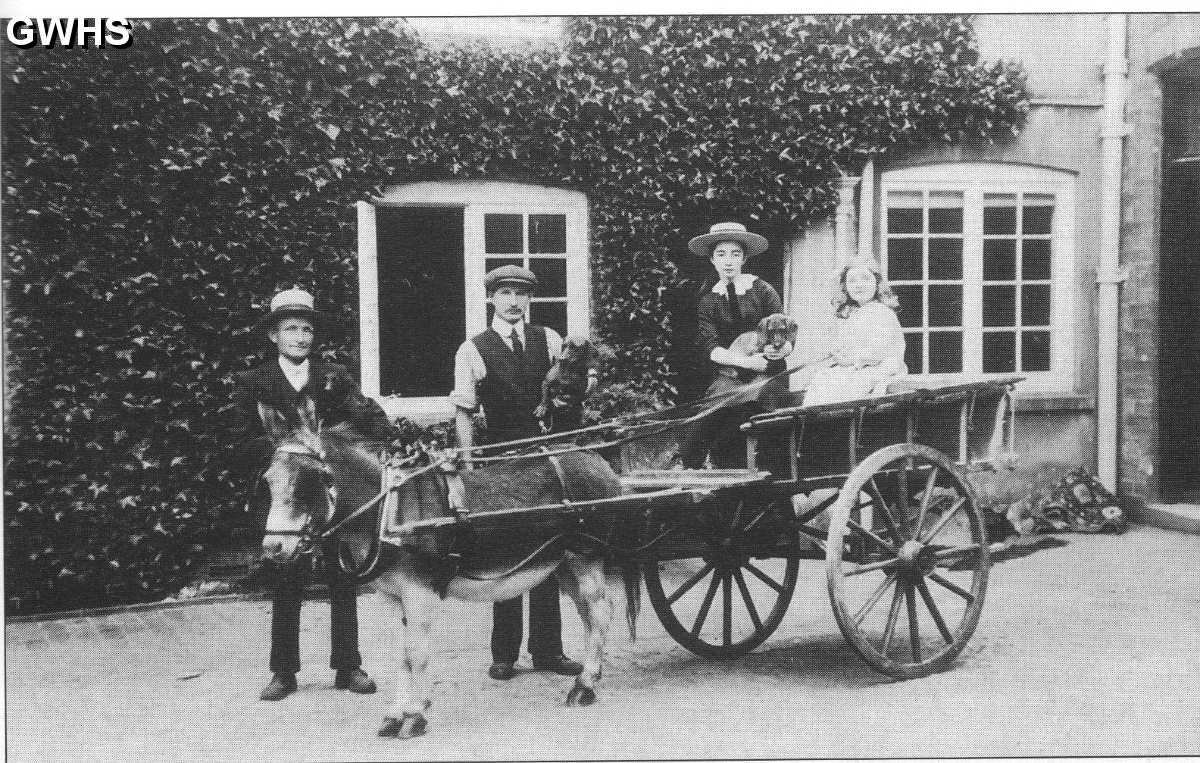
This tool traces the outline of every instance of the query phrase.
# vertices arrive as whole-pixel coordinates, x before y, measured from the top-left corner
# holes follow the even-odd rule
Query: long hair
[[[850,297],[846,288],[846,280],[848,272],[852,269],[859,268],[867,270],[874,276],[876,283],[876,293],[873,301],[877,301],[897,312],[899,308],[899,302],[875,260],[868,258],[863,258],[849,261],[839,269],[837,279],[837,291],[831,301],[835,307],[835,313],[838,318],[848,318],[856,304]]]

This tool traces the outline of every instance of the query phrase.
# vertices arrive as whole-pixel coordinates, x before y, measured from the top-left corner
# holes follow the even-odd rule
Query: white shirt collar
[[[524,331],[525,323],[524,319],[514,324],[508,322],[498,316],[493,316],[491,324],[491,328],[505,340],[509,342],[511,334],[515,331],[518,337],[524,342]]]
[[[744,295],[758,278],[754,274],[742,273],[733,278],[734,289],[737,295]],[[726,288],[722,281],[719,279],[712,289],[712,292],[724,296],[727,292]]]
[[[307,383],[309,379],[310,365],[310,359],[306,358],[301,364],[296,364],[286,359],[280,354],[277,359],[281,369],[291,385],[298,391],[302,389]]]

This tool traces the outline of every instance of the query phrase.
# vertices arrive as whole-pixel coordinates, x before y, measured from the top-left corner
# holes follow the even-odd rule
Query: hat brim
[[[717,243],[723,241],[736,241],[742,245],[747,258],[754,257],[765,252],[769,245],[766,238],[758,234],[746,231],[725,231],[705,234],[692,238],[688,244],[689,250],[698,256],[706,258],[711,257],[711,248]]]
[[[274,329],[281,320],[288,318],[305,318],[313,322],[314,328],[318,328],[328,320],[321,311],[302,307],[287,307],[275,311],[264,317],[261,322],[261,329],[268,332]]]
[[[498,280],[487,286],[486,291],[493,292],[501,286],[516,286],[535,291],[538,285],[527,280],[511,278]]]

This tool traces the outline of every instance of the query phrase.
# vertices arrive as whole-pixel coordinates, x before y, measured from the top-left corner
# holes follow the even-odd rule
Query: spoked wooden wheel
[[[663,561],[651,560],[644,565],[644,575],[651,604],[664,627],[678,643],[698,655],[720,658],[736,657],[749,652],[764,642],[780,625],[795,590],[799,564],[796,558],[754,558],[751,534],[772,508],[752,510],[740,502],[736,507],[732,521],[702,531],[702,557]]]
[[[982,609],[990,564],[984,521],[973,492],[951,461],[936,450],[921,445],[901,444],[882,448],[863,461],[848,477],[833,509],[827,540],[827,577],[835,618],[846,639],[872,667],[896,679],[926,676],[950,666],[975,630]]]

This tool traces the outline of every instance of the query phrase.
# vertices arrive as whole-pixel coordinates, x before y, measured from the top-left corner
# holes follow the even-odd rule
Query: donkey
[[[566,704],[583,707],[594,702],[613,605],[607,593],[606,562],[596,543],[583,541],[583,535],[564,536],[543,521],[525,526],[472,538],[466,553],[456,545],[454,562],[448,559],[448,544],[435,540],[388,548],[377,564],[374,586],[395,609],[398,667],[394,697],[378,733],[385,737],[410,738],[426,733],[430,688],[427,677],[432,623],[444,595],[476,603],[514,599],[555,573],[562,589],[574,602],[584,625],[583,671],[567,694]],[[261,404],[258,412],[276,449],[264,477],[270,489],[271,504],[263,539],[263,559],[285,565],[313,548],[312,539],[378,496],[381,478],[377,444],[365,441],[343,424],[322,431],[311,404],[298,410],[298,425],[289,425],[283,413]],[[588,451],[558,455],[558,469],[545,457],[516,459],[461,474],[466,507],[472,513],[611,497],[621,494],[620,480],[602,457]],[[446,479],[437,468],[416,469],[399,491],[399,505],[406,519],[446,514]],[[336,530],[342,548],[360,565],[379,541],[375,511],[365,511]],[[627,557],[611,567],[624,578],[630,638],[636,638],[636,620],[640,607],[640,566]],[[607,535],[615,543],[631,540],[632,521],[581,525],[579,531],[593,537]]]

